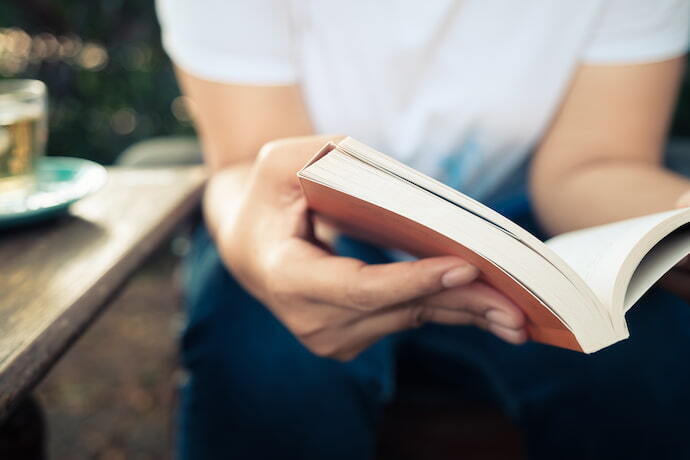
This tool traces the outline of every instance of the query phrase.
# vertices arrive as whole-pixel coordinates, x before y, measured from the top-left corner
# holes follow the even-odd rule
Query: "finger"
[[[440,292],[418,300],[427,308],[439,308],[470,311],[475,316],[486,318],[489,322],[511,329],[522,329],[526,322],[524,313],[512,301],[495,289],[480,281],[475,281],[469,285]]]
[[[659,280],[659,285],[681,297],[686,301],[690,302],[690,275],[686,272],[675,270],[671,270]]]
[[[451,256],[430,258],[412,261],[373,265],[368,265],[363,262],[353,258],[329,256],[309,243],[304,241],[294,243],[292,253],[284,255],[285,263],[280,264],[281,276],[290,280],[295,292],[301,292],[311,300],[363,310],[369,310],[398,304],[455,287],[469,284],[476,279],[479,274],[478,269],[460,258]]]
[[[359,353],[387,335],[421,325],[420,318],[417,312],[409,308],[388,308],[375,314],[371,314],[348,322],[335,329],[330,329],[317,332],[301,338],[303,342],[311,351],[320,356],[335,358],[341,360],[350,360]]]
[[[506,328],[498,324],[493,323],[488,326],[488,331],[492,333],[499,338],[509,343],[517,345],[525,343],[527,340],[527,332],[523,329],[517,329]]]
[[[488,322],[485,318],[479,317],[473,312],[466,310],[457,310],[441,308],[426,308],[421,315],[419,322],[422,323],[431,322],[449,325],[475,325],[483,329],[487,328]]]
[[[428,322],[450,325],[472,325],[483,329],[512,344],[523,344],[527,338],[527,332],[523,329],[517,329],[507,328],[491,322],[484,317],[477,315],[470,311],[445,309],[441,308],[407,307],[386,309],[349,324],[341,329],[338,334],[322,335],[319,340],[330,342],[330,346],[321,344],[313,344],[318,348],[324,348],[333,350],[332,357],[343,360],[349,360],[387,335],[404,330],[414,328]]]
[[[423,316],[425,322],[431,322],[450,325],[472,325],[488,331],[500,338],[512,344],[520,344],[525,342],[527,338],[527,332],[522,328],[506,327],[500,324],[493,322],[485,317],[481,316],[469,311],[453,310],[442,308],[432,308],[425,310]]]
[[[488,319],[469,310],[456,310],[441,308],[431,308],[420,304],[408,306],[388,308],[380,310],[365,317],[342,326],[340,335],[342,341],[332,341],[331,346],[345,353],[363,349],[387,335],[409,329],[418,327],[427,322],[432,322],[453,325],[473,325],[489,331],[500,338],[514,344],[523,343],[527,337],[526,331],[522,329],[514,329],[497,324]]]
[[[489,322],[484,318],[480,318],[468,311],[458,310],[430,309],[419,315],[419,317],[416,321],[410,320],[410,327],[414,327],[425,322],[431,322],[449,325],[474,325],[486,330]],[[337,358],[343,360],[350,360],[382,338],[383,337],[374,335],[367,339],[355,343],[345,348],[339,352]],[[366,319],[361,319],[358,321],[366,321]],[[380,313],[375,313],[375,315],[380,315]],[[350,334],[349,329],[347,334]]]
[[[347,337],[349,345],[341,344],[340,349],[349,350],[361,349],[374,343],[383,337],[394,333],[418,327],[428,321],[428,310],[421,306],[412,307],[397,307],[387,308],[350,323],[342,327],[342,336]],[[473,315],[468,312],[452,312],[457,315],[454,320],[457,324],[468,324],[459,322],[462,314],[469,322]]]

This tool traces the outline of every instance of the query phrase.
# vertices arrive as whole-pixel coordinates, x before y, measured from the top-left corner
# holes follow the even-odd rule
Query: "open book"
[[[385,247],[400,249],[416,256],[458,255],[478,267],[483,281],[495,287],[522,308],[528,319],[527,329],[532,340],[589,353],[599,350],[629,336],[624,315],[656,281],[690,252],[690,208],[659,213],[563,234],[543,242],[505,217],[461,193],[351,138],[346,138],[337,144],[329,143],[297,174],[311,208],[345,233]]]

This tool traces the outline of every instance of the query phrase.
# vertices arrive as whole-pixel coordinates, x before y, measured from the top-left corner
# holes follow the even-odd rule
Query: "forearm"
[[[532,196],[538,218],[549,233],[555,234],[674,208],[679,197],[690,189],[690,180],[652,162],[619,161],[603,161],[581,166],[573,171],[551,180],[533,183]]]
[[[175,68],[178,79],[187,98],[202,145],[205,162],[212,174],[204,198],[204,216],[209,230],[215,239],[221,226],[229,228],[242,203],[250,171],[262,146],[275,139],[310,134],[312,130],[306,107],[302,101],[300,88],[296,85],[240,85],[203,80],[179,68]]]
[[[211,235],[215,238],[221,225],[225,225],[235,217],[242,202],[253,161],[247,160],[227,167],[214,173],[207,184],[203,200],[203,211],[206,224]]]

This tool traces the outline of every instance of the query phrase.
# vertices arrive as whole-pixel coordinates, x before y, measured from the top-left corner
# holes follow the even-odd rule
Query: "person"
[[[189,102],[211,176],[203,199],[205,225],[197,231],[186,267],[187,326],[182,339],[182,358],[189,376],[182,391],[178,455],[183,459],[232,458],[367,459],[373,455],[375,425],[382,406],[394,396],[395,358],[403,343],[445,363],[439,372],[451,382],[463,380],[456,363],[469,363],[481,372],[495,397],[523,428],[531,458],[690,458],[686,432],[690,421],[690,311],[682,300],[690,292],[687,267],[680,266],[667,275],[667,290],[653,289],[628,316],[631,338],[591,356],[528,342],[521,311],[499,292],[477,281],[477,269],[455,256],[408,260],[390,251],[339,236],[329,249],[322,226],[310,216],[294,174],[335,132],[350,135],[478,199],[534,230],[534,215],[546,233],[553,234],[690,204],[690,181],[662,167],[662,153],[688,47],[688,0],[583,0],[578,2],[461,0],[350,2],[258,0],[252,2],[157,0],[164,46],[173,60],[181,87]]]

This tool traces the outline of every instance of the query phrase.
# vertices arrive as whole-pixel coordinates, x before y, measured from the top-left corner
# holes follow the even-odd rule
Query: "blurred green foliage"
[[[51,105],[50,120],[51,131],[48,148],[49,153],[86,157],[104,163],[111,163],[122,150],[136,141],[153,136],[192,132],[168,59],[162,49],[153,0],[3,0],[0,4],[0,77],[39,78],[48,84]],[[672,130],[672,136],[690,137],[690,79],[686,76]],[[3,30],[13,41],[14,50],[10,53],[8,39],[3,40]]]
[[[138,140],[158,135],[191,133],[192,129],[186,116],[169,61],[162,49],[153,0],[2,0],[0,6],[0,38],[0,77],[38,78],[48,85],[50,100],[50,124],[49,153],[84,157],[110,164],[125,148]]]

